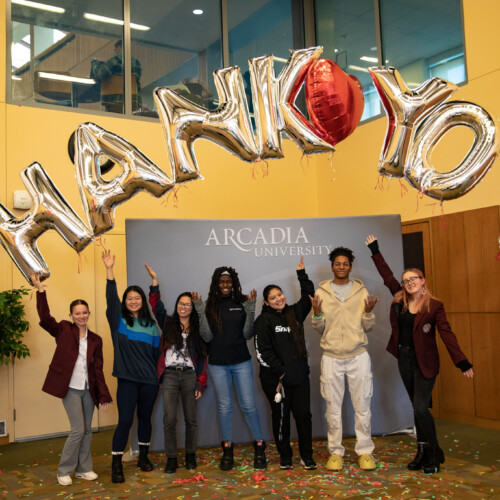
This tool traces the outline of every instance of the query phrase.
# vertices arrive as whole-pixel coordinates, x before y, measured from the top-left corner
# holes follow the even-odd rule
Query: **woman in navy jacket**
[[[292,411],[296,424],[301,462],[306,469],[316,469],[316,464],[312,457],[312,424],[310,406],[310,393],[309,370],[304,334],[303,323],[311,309],[311,298],[315,290],[305,271],[303,257],[297,267],[297,274],[301,291],[301,299],[293,305],[288,305],[284,294],[278,285],[267,285],[263,291],[264,301],[262,312],[256,320],[254,326],[256,354],[261,366],[259,375],[262,387],[271,407],[273,432],[277,449],[280,455],[280,468],[289,470],[293,466],[290,442],[290,413]]]
[[[379,273],[394,297],[390,312],[390,319],[392,331],[387,350],[397,358],[400,374],[413,406],[418,445],[417,453],[413,461],[407,465],[410,470],[423,469],[425,473],[439,472],[440,463],[444,463],[444,455],[439,446],[434,421],[430,411],[432,390],[439,370],[439,357],[435,333],[437,329],[455,365],[469,378],[473,377],[472,366],[460,348],[448,322],[442,302],[433,297],[428,289],[424,275],[419,269],[409,268],[403,272],[401,284],[397,281],[379,250],[377,238],[370,234],[366,241],[372,253],[372,258]]]
[[[87,324],[90,314],[87,303],[80,299],[73,301],[70,306],[70,316],[72,322],[64,320],[59,323],[51,316],[46,294],[38,274],[32,274],[30,278],[37,291],[37,309],[42,327],[56,339],[56,348],[42,390],[56,397],[61,397],[71,425],[71,429],[62,452],[57,474],[58,482],[66,486],[72,484],[72,474],[76,471],[75,477],[88,480],[95,480],[98,476],[92,469],[92,459],[90,449],[92,431],[91,427],[94,405],[106,412],[112,400],[104,378],[103,367],[102,338],[89,330]]]
[[[202,396],[207,384],[207,365],[206,346],[200,335],[198,314],[194,308],[192,294],[188,292],[181,293],[175,303],[174,313],[169,316],[161,299],[157,276],[151,267],[146,264],[145,266],[152,279],[152,284],[150,288],[149,299],[153,312],[163,332],[160,342],[161,352],[157,367],[158,378],[162,386],[163,395],[165,452],[167,457],[165,473],[170,474],[175,473],[178,466],[177,453],[177,406],[180,393],[183,408],[185,424],[185,469],[193,469],[197,468],[196,453],[197,432],[196,401]]]

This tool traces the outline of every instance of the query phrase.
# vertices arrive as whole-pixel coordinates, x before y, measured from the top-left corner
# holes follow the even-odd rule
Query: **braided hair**
[[[222,297],[219,285],[220,278],[223,273],[227,274],[231,277],[233,289],[232,292],[232,297],[236,303],[243,304],[248,298],[242,293],[241,286],[237,272],[233,267],[223,266],[215,269],[211,279],[210,289],[208,294],[208,298],[206,304],[206,316],[210,329],[214,332],[222,332],[221,309],[221,297]]]

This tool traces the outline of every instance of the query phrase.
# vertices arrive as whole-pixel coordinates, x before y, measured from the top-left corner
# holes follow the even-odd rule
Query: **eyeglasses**
[[[178,305],[179,307],[184,308],[190,308],[194,305],[191,303],[185,303],[179,302]]]
[[[412,277],[401,281],[402,286],[405,286],[415,282],[415,280],[420,279],[422,279],[421,278],[417,276],[414,276]]]

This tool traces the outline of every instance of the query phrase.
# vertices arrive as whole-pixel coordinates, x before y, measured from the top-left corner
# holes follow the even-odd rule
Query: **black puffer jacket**
[[[254,323],[255,346],[258,359],[260,363],[260,375],[261,380],[277,385],[281,375],[285,374],[282,381],[285,386],[294,386],[300,384],[309,375],[308,359],[300,356],[290,328],[283,313],[264,304],[261,313]],[[292,310],[300,326],[300,334],[304,336],[303,323],[311,309],[311,303],[309,297],[314,295],[314,284],[309,279],[305,270],[297,270],[301,291],[301,299],[293,305],[285,307]]]

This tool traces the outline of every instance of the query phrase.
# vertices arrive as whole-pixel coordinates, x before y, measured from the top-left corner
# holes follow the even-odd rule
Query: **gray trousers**
[[[83,473],[92,471],[93,466],[90,448],[92,435],[91,426],[92,418],[94,410],[94,405],[89,389],[81,390],[69,388],[67,394],[62,400],[65,409],[69,418],[71,429],[63,449],[57,473],[59,477],[63,476],[72,475],[75,471]]]
[[[163,389],[164,428],[165,450],[167,458],[173,458],[177,457],[177,433],[176,429],[177,419],[177,410],[179,395],[180,394],[182,402],[185,424],[185,453],[196,453],[197,430],[196,407],[195,393],[196,387],[196,375],[194,370],[182,371],[166,370],[164,373],[162,385]]]

